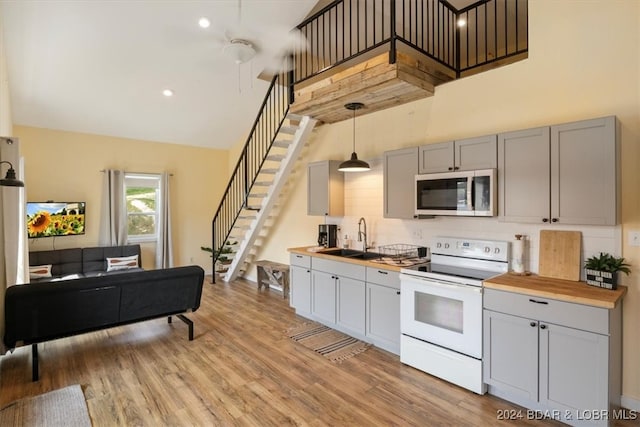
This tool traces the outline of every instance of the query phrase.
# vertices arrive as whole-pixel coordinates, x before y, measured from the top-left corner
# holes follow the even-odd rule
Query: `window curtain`
[[[172,243],[171,227],[169,179],[170,174],[166,172],[161,174],[159,193],[159,198],[158,233],[158,237],[156,245],[156,268],[169,268],[174,266],[173,262]]]
[[[28,283],[28,256],[25,203],[25,189],[20,187],[0,187],[0,293],[0,337],[4,336],[4,296],[7,287],[19,283]],[[10,161],[16,170],[18,179],[24,181],[24,163],[19,154],[19,141],[15,138],[0,138],[0,160]],[[3,177],[9,165],[3,163],[0,172]],[[0,339],[0,345],[3,354],[6,350]]]
[[[125,190],[124,180],[125,176],[125,171],[108,169],[104,171],[103,186],[99,240],[99,246],[114,246],[125,245],[127,242],[127,220]]]

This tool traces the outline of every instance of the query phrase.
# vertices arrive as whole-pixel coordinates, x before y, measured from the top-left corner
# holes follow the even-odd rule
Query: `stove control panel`
[[[431,244],[431,253],[434,254],[454,256],[506,262],[509,260],[509,242],[505,241],[485,240],[448,237],[435,237]]]

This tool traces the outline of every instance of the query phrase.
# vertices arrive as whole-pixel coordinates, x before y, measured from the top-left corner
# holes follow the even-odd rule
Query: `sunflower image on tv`
[[[27,223],[28,237],[33,238],[84,234],[85,230],[85,202],[63,203],[47,202],[45,203],[27,203]]]

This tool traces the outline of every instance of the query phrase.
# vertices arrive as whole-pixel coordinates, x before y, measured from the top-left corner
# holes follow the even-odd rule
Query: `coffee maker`
[[[318,245],[326,247],[337,247],[337,225],[333,224],[319,224],[318,241]]]

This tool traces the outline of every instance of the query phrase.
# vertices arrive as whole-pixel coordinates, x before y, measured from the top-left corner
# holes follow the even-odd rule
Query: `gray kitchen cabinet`
[[[500,134],[498,138],[498,167],[500,219],[504,221],[517,222],[600,225],[614,225],[618,223],[619,207],[619,134],[616,117],[602,118]]]
[[[621,310],[619,305],[614,309],[601,308],[492,289],[485,289],[484,299],[483,350],[483,378],[489,387],[489,393],[529,408],[551,412],[558,415],[557,419],[572,425],[608,425],[607,420],[600,417],[592,418],[593,414],[609,412],[620,403],[621,381]]]
[[[379,268],[367,267],[366,275],[367,279],[366,288],[366,306],[367,310],[366,335],[376,346],[396,354],[400,354],[400,283],[399,272]]]
[[[419,173],[423,174],[432,173],[437,173],[451,171],[462,171],[482,169],[491,169],[497,167],[497,135],[485,135],[487,136],[476,137],[453,141],[426,145],[419,147]]]
[[[336,276],[330,273],[312,270],[311,275],[311,315],[325,324],[331,326],[336,323]]]
[[[391,218],[410,219],[414,218],[415,210],[415,176],[418,172],[418,147],[401,149],[385,152],[383,156],[384,167],[383,176],[383,195],[384,205],[383,214],[385,218]]]
[[[619,135],[616,117],[609,117],[551,126],[551,222],[555,219],[564,224],[614,225],[618,223],[619,201],[618,191]]]
[[[290,306],[294,308],[297,314],[308,316],[311,314],[311,262],[310,256],[306,256],[298,254],[290,254]]]
[[[483,359],[483,374],[485,383],[496,386],[505,391],[532,401],[536,401],[538,397],[538,329],[531,326],[533,322],[525,318],[492,311],[484,310],[483,315],[483,346],[484,350]]]
[[[366,299],[367,313],[366,335],[374,342],[376,346],[396,354],[400,354],[400,293],[399,289],[379,285],[372,283],[367,283],[366,291],[367,291]]]
[[[365,292],[365,282],[346,277],[336,276],[337,288],[337,317],[336,322],[342,331],[348,333],[358,336],[364,336],[365,332],[366,301]]]
[[[360,337],[364,336],[365,308],[365,267],[360,265],[329,260],[321,258],[313,258],[312,263],[312,316],[323,323],[342,331]]]
[[[307,168],[308,172],[307,193],[307,211],[308,215],[332,216],[340,216],[344,215],[344,184],[343,173],[338,171],[339,161],[329,160],[309,163]]]
[[[499,214],[501,220],[510,222],[529,223],[538,223],[550,217],[550,164],[549,153],[550,127],[537,128],[505,133],[498,135],[498,164]]]
[[[292,253],[290,257],[290,303],[299,315],[306,317],[396,354],[400,353],[400,285],[399,272],[375,267]]]

